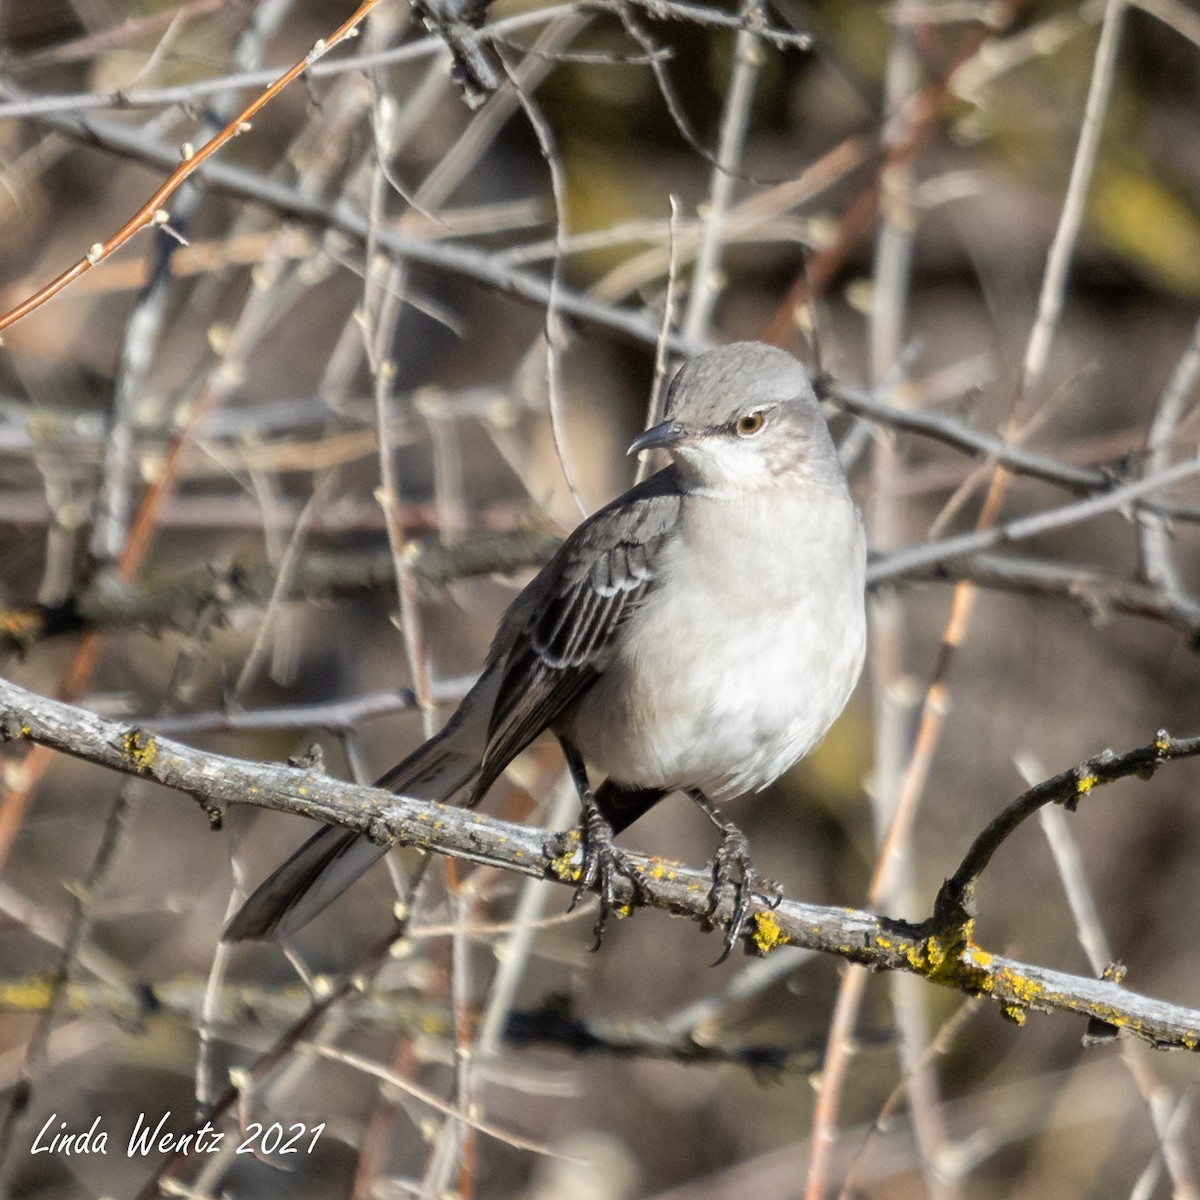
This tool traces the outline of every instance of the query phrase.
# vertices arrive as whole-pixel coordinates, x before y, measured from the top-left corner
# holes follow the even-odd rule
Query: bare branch
[[[954,582],[966,580],[981,587],[1038,597],[1050,597],[1074,603],[1099,624],[1116,612],[1160,621],[1185,634],[1196,645],[1200,645],[1200,603],[1175,599],[1159,588],[1110,576],[1090,566],[1006,555],[980,553],[967,559],[934,564],[903,573],[902,579]]]
[[[105,575],[97,579],[78,596],[58,604],[38,604],[0,611],[0,646],[25,649],[49,637],[89,630],[110,630],[132,626],[184,630],[190,628],[198,611],[212,609],[225,614],[240,606],[266,604],[274,591],[277,573],[272,563],[233,564],[226,567],[204,566],[192,571],[128,584]],[[484,534],[450,547],[429,539],[411,543],[409,568],[424,598],[436,596],[444,586],[459,579],[485,574],[509,574],[544,564],[560,543],[556,536],[535,529]],[[310,553],[297,563],[288,594],[290,599],[326,600],[379,592],[393,581],[392,557],[389,550]]]
[[[209,161],[197,170],[194,177],[230,195],[267,206],[285,216],[343,233],[354,245],[365,246],[373,235],[379,248],[419,265],[433,267],[474,281],[517,299],[544,308],[550,300],[550,284],[539,275],[504,266],[500,254],[490,254],[473,247],[418,237],[387,224],[372,232],[368,216],[343,199],[334,203],[301,194],[294,186],[224,161]],[[48,116],[38,122],[161,169],[170,170],[178,162],[178,150],[143,131],[96,118],[84,119],[72,116]],[[656,320],[630,308],[596,302],[565,286],[557,291],[556,303],[561,315],[578,318],[619,333],[646,346],[654,346],[659,332]],[[673,333],[670,348],[682,354],[696,353],[703,348]]]
[[[94,244],[80,260],[10,311],[0,315],[0,331],[43,304],[76,279],[122,246],[139,231],[161,221],[165,214],[164,204],[208,158],[249,127],[250,119],[328,51],[352,36],[378,0],[363,0],[355,12],[325,39],[320,39],[312,49],[259,95],[219,132],[198,148],[185,144],[181,161],[174,164],[168,177],[132,217],[111,236]]]
[[[1176,432],[1200,377],[1200,322],[1197,322],[1190,340],[1160,397],[1147,431],[1145,474],[1150,475],[1162,470],[1169,464]],[[1149,513],[1141,519],[1140,536],[1143,570],[1148,581],[1160,590],[1175,605],[1193,604],[1182,582],[1172,554],[1170,532],[1161,516]]]
[[[1183,481],[1200,473],[1200,457],[1193,457],[1152,476],[1128,483],[1101,495],[972,532],[914,545],[881,557],[867,567],[868,584],[875,584],[912,570],[968,555],[1003,544],[1020,541],[1122,509],[1140,497]]]
[[[1057,803],[1073,810],[1094,788],[1134,775],[1146,780],[1164,763],[1200,755],[1200,738],[1175,739],[1162,729],[1152,743],[1118,755],[1108,750],[1031,788],[1016,799],[980,833],[955,872],[942,885],[935,906],[935,919],[941,921],[966,921],[973,915],[975,885],[994,854],[1027,818],[1048,804]]]
[[[1039,300],[1037,320],[1031,332],[1022,368],[1020,391],[1025,396],[1040,382],[1044,374],[1051,345],[1064,302],[1069,270],[1083,220],[1086,200],[1094,168],[1114,75],[1122,21],[1127,0],[1107,0],[1078,142],[1060,218],[1048,257]]]

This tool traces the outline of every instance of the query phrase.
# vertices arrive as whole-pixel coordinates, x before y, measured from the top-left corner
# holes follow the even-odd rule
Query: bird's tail
[[[282,863],[251,895],[227,923],[221,934],[222,941],[285,939],[309,922],[386,854],[387,847],[376,844],[361,834],[336,826],[325,826]],[[376,784],[411,798],[443,802],[449,800],[478,773],[480,757],[476,746],[463,746],[462,729],[453,723],[384,775]]]

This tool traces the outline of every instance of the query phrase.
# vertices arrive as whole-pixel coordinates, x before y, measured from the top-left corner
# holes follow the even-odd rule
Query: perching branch
[[[365,789],[288,765],[251,762],[205,752],[156,736],[146,729],[115,722],[0,680],[0,739],[38,744],[196,796],[216,826],[229,805],[244,804],[297,814],[354,828],[376,839],[416,847],[458,859],[576,887],[581,858],[577,834],[549,835],[543,830],[444,805],[398,797],[377,789]],[[1067,1011],[1120,1028],[1161,1048],[1200,1049],[1200,1013],[1133,993],[1112,980],[1093,980],[1029,965],[985,951],[971,940],[971,923],[913,925],[850,909],[785,900],[773,909],[755,902],[745,938],[748,951],[765,954],[785,944],[821,951],[880,970],[904,970],[964,992],[994,999],[1018,1023],[1029,1009]],[[626,881],[618,881],[619,899],[632,905],[655,907],[708,924],[709,872],[630,853],[644,880],[643,894],[635,897]],[[1128,774],[1200,750],[1200,739],[1176,743],[1162,735],[1151,747],[1112,761],[1094,760],[1094,783],[1118,777],[1116,763]],[[1073,771],[1040,785],[1050,799],[1067,799],[1063,780],[1084,795],[1083,779]]]

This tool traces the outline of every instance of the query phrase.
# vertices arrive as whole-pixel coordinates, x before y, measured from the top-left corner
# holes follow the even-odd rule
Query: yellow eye
[[[763,427],[765,418],[763,412],[751,412],[738,418],[736,425],[736,430],[739,436],[751,436],[759,432]]]

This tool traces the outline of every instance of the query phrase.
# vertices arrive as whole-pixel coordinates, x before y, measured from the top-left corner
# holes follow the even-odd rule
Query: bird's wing
[[[666,548],[679,525],[683,499],[672,470],[667,469],[638,486],[579,526],[510,610],[513,624],[500,632],[493,650],[500,676],[480,777],[474,793],[481,795],[516,755],[548,727],[607,668],[616,632],[656,584]]]

